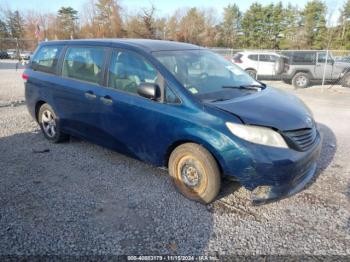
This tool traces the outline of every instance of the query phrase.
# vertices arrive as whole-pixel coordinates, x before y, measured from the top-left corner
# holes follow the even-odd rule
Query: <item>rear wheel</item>
[[[292,80],[293,86],[296,88],[305,88],[309,86],[310,82],[310,78],[309,74],[301,72],[296,74],[295,75]]]
[[[253,69],[246,69],[245,71],[252,77],[255,79],[256,79],[257,75],[257,71]]]
[[[46,103],[40,107],[38,114],[38,121],[41,129],[44,135],[48,140],[53,142],[56,143],[62,142],[68,140],[69,136],[61,131],[58,118],[53,109]]]
[[[186,143],[176,148],[171,154],[169,161],[169,173],[177,189],[185,196],[190,199],[201,202],[206,204],[212,202],[218,194],[220,189],[221,177],[219,168],[217,163],[213,156],[203,147],[197,144],[191,143]]]

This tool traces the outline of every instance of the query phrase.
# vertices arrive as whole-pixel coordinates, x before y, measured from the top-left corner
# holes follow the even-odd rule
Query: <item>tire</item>
[[[213,201],[219,193],[221,182],[221,174],[217,163],[213,156],[203,146],[193,143],[187,143],[181,145],[174,149],[170,156],[168,165],[169,169],[169,173],[177,190],[186,197],[192,200],[207,204]]]
[[[350,87],[350,72],[346,72],[348,73],[345,73],[343,77],[342,77],[340,82],[343,87]]]
[[[67,141],[69,138],[69,136],[60,130],[59,119],[52,108],[46,103],[40,107],[37,118],[41,129],[45,137],[50,141],[54,143],[57,143]]]
[[[257,71],[253,69],[246,69],[245,71],[252,77],[255,79],[256,79],[257,75]]]
[[[301,72],[300,72],[296,74],[295,74],[292,80],[292,83],[295,88],[305,88],[309,86],[310,82],[310,78],[309,74]]]

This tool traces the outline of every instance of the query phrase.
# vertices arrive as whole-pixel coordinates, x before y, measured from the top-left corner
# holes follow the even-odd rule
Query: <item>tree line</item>
[[[40,28],[39,40],[90,38],[140,38],[161,39],[186,42],[209,47],[246,48],[285,49],[350,49],[350,0],[344,0],[337,23],[333,25],[327,25],[327,6],[321,0],[311,0],[302,8],[289,4],[278,3],[265,5],[255,2],[244,12],[235,4],[230,4],[222,10],[222,16],[218,15],[214,9],[184,8],[176,10],[167,17],[159,17],[158,11],[154,5],[140,9],[136,14],[128,14],[117,0],[88,0],[80,12],[68,6],[62,7],[55,13],[45,13],[34,11],[0,10],[0,38],[14,38],[33,39],[36,29]]]

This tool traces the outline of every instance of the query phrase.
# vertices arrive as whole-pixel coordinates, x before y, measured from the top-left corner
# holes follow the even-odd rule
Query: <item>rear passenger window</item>
[[[35,71],[36,70],[48,73],[54,73],[56,72],[57,64],[60,52],[61,52],[62,46],[44,46],[39,49],[39,50],[35,55],[31,63],[31,69],[32,67]]]
[[[332,63],[334,62],[331,56],[329,54],[328,57],[326,52],[319,52],[317,56],[317,62],[320,63],[325,63],[326,61],[326,56],[327,58],[327,63]]]
[[[277,57],[273,55],[268,56],[270,57],[270,62],[276,62],[277,61]]]
[[[258,61],[259,59],[258,55],[249,55],[248,58],[254,61]]]
[[[137,88],[141,82],[145,82],[152,83],[156,83],[158,73],[154,67],[149,63],[141,56],[131,51],[114,51],[112,57],[109,69],[108,84],[109,87],[131,93],[137,93]]]
[[[263,62],[270,62],[270,56],[268,55],[260,55],[259,60]]]
[[[102,69],[104,61],[105,53],[104,48],[86,47],[71,47],[68,48],[64,59],[62,71],[62,75],[68,77],[97,84],[99,84],[102,78]]]
[[[293,58],[293,62],[296,64],[310,64],[310,65],[315,63],[316,57],[315,53],[301,52],[294,52],[296,53],[292,53]]]
[[[254,61],[267,62],[275,62],[277,58],[275,58],[277,57],[273,55],[261,54],[253,54],[255,55],[250,55],[247,57]]]

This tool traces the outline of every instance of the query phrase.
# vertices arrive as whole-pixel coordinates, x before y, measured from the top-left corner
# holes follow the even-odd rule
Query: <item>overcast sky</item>
[[[231,0],[122,0],[118,2],[128,13],[137,12],[140,8],[147,7],[152,3],[156,6],[158,15],[163,16],[170,14],[175,10],[179,8],[191,7],[206,8],[212,7],[217,10],[218,15],[221,15],[222,9],[226,5],[236,3],[244,12],[253,2],[258,2],[262,4],[276,3],[280,1],[266,0],[262,0],[258,1],[254,0],[235,1]],[[25,10],[32,9],[45,12],[48,11],[55,12],[62,6],[70,6],[79,11],[82,9],[83,4],[87,2],[87,0],[0,0],[0,6],[8,7],[12,9]],[[339,14],[339,10],[342,6],[345,0],[325,0],[329,12],[333,14],[332,23],[336,22],[336,18]],[[291,1],[282,1],[285,5],[289,2],[302,8],[309,0],[293,0]]]

